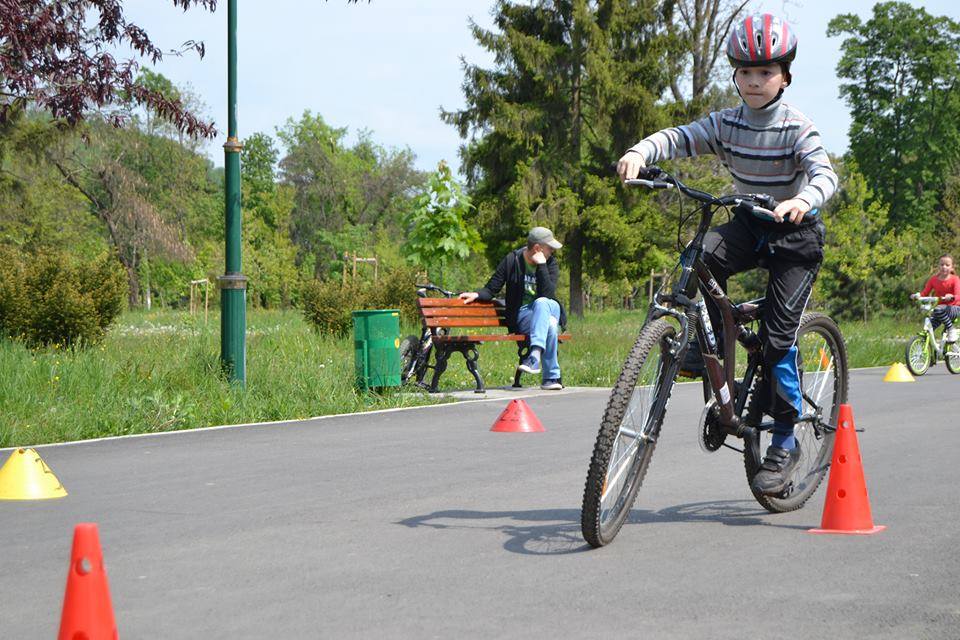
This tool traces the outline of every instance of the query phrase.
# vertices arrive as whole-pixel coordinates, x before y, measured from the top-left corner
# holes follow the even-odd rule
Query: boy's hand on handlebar
[[[781,222],[786,219],[793,223],[799,223],[807,212],[809,212],[811,208],[810,204],[803,200],[795,198],[781,202],[773,211],[775,218]]]
[[[646,166],[643,156],[639,153],[633,151],[629,151],[619,159],[617,166],[617,173],[621,180],[624,181],[637,178],[641,169]]]
[[[954,300],[954,295],[952,294],[947,294],[940,298],[940,300],[945,302],[949,302]]]
[[[463,292],[459,294],[459,299],[463,300],[464,304],[468,304],[476,300],[480,295],[476,292]]]
[[[910,295],[910,299],[915,300],[917,300],[920,296],[920,294],[916,292],[915,292]]]

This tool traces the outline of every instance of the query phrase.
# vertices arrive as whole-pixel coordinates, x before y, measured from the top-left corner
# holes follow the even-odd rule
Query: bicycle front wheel
[[[845,344],[840,330],[832,319],[820,313],[807,313],[802,317],[796,340],[798,370],[803,401],[801,415],[807,418],[796,423],[794,431],[801,458],[792,473],[788,493],[782,496],[766,496],[752,490],[752,480],[758,472],[763,453],[770,444],[772,436],[770,431],[756,431],[752,440],[746,442],[744,459],[747,478],[755,498],[768,511],[778,513],[800,509],[817,489],[829,468],[840,405],[847,402],[849,377]]]
[[[905,356],[906,364],[911,373],[916,376],[921,376],[925,374],[930,367],[931,359],[928,336],[925,333],[914,337],[907,345],[905,351]]]
[[[604,546],[612,541],[624,523],[648,468],[657,440],[673,384],[674,360],[668,353],[670,343],[676,334],[676,329],[662,318],[645,325],[641,331],[626,361],[609,399],[598,434],[586,479],[581,516],[581,527],[584,538],[593,547]]]

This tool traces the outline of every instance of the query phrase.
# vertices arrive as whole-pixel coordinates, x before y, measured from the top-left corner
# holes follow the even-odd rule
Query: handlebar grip
[[[653,180],[660,176],[663,172],[659,167],[655,166],[641,167],[638,173],[638,179]]]
[[[653,189],[661,189],[674,188],[673,184],[664,181],[644,179],[631,179],[624,182],[625,185],[630,186],[642,186]]]
[[[773,211],[759,206],[754,205],[750,207],[750,212],[756,216],[769,218],[769,219],[774,221],[778,221]]]

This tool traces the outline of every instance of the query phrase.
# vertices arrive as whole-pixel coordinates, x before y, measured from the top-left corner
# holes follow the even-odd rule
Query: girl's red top
[[[951,274],[947,278],[942,280],[936,275],[932,276],[927,282],[920,296],[926,296],[933,290],[939,298],[943,298],[946,294],[951,294],[955,297],[950,301],[941,301],[941,304],[952,305],[956,305],[960,304],[960,279],[957,275]]]

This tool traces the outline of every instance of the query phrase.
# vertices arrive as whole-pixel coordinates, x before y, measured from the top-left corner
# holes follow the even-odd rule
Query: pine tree
[[[444,111],[442,117],[457,128],[465,143],[460,152],[490,261],[495,261],[521,240],[532,225],[550,226],[566,245],[560,254],[570,269],[570,311],[581,315],[584,271],[617,274],[629,267],[623,262],[636,252],[639,235],[625,211],[609,166],[629,146],[664,123],[657,101],[670,83],[668,68],[661,61],[677,53],[677,42],[667,34],[670,2],[616,0],[540,0],[529,4],[500,0],[495,7],[495,31],[472,25],[473,36],[496,57],[493,69],[464,65],[466,107],[460,111]]]

